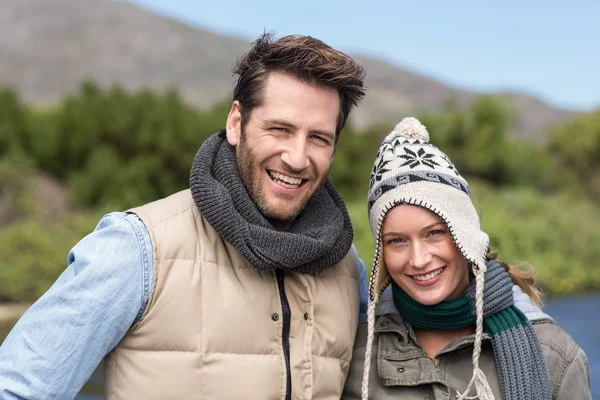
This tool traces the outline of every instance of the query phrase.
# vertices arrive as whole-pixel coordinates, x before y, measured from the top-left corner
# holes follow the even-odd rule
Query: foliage
[[[223,128],[230,106],[226,103],[218,104],[212,110],[200,111],[188,106],[175,90],[160,94],[150,91],[128,92],[119,86],[104,90],[92,82],[84,82],[78,91],[53,108],[38,109],[22,103],[17,93],[11,90],[0,90],[0,300],[34,300],[48,288],[64,268],[68,251],[82,236],[91,231],[102,214],[114,210],[121,210],[163,197],[188,186],[190,165],[200,144],[211,134]],[[509,134],[516,114],[496,97],[482,96],[466,109],[451,103],[438,112],[419,117],[431,133],[432,143],[447,153],[472,186],[474,199],[481,212],[483,226],[503,259],[512,264],[525,259],[535,265],[536,277],[549,291],[600,290],[599,266],[600,216],[595,205],[600,198],[600,110],[584,115],[553,129],[548,147],[514,140]],[[373,245],[366,209],[366,198],[370,174],[379,145],[394,124],[381,124],[360,130],[347,125],[338,143],[330,177],[346,201],[355,227],[355,242],[368,269],[372,263]],[[44,203],[35,190],[36,176],[48,176],[70,193],[72,206],[67,217],[43,218],[39,209]]]
[[[600,201],[600,108],[596,111],[572,120],[560,126],[554,128],[551,133],[549,149],[551,154],[559,160],[563,168],[572,171],[573,177],[578,180],[583,182],[587,182],[587,188],[590,194],[596,199]]]
[[[27,125],[27,110],[24,104],[22,104],[17,94],[12,89],[4,89],[0,91],[0,157],[18,154],[22,152],[25,142],[29,136]]]
[[[540,189],[549,190],[557,188],[564,178],[557,170],[555,161],[549,158],[546,150],[532,143],[519,141],[509,136],[509,131],[514,121],[513,112],[500,98],[486,95],[476,99],[470,109],[462,111],[457,105],[451,102],[439,113],[422,115],[421,120],[431,134],[431,142],[446,153],[463,176],[480,178],[496,185],[533,185]]]
[[[565,192],[550,194],[543,194],[529,187],[519,187],[499,190],[486,183],[472,182],[473,197],[480,214],[483,229],[490,235],[492,248],[498,251],[499,258],[513,265],[525,262],[534,267],[534,276],[538,282],[550,292],[565,293],[577,291],[598,290],[600,286],[600,267],[598,245],[600,241],[600,211],[591,200]]]
[[[221,105],[207,112],[200,112],[185,104],[176,91],[171,91],[161,96],[149,91],[142,91],[131,94],[116,86],[109,90],[102,90],[92,82],[84,82],[77,93],[66,98],[57,108],[43,111],[24,111],[12,102],[8,109],[16,122],[5,128],[12,134],[0,134],[12,143],[9,148],[17,148],[34,160],[38,168],[68,183],[74,199],[80,205],[89,207],[110,204],[116,207],[128,207],[146,202],[187,187],[190,166],[198,146],[211,134],[223,128],[228,109]],[[17,142],[14,137],[23,138]]]
[[[24,219],[0,230],[0,301],[33,301],[43,294],[52,284],[66,267],[67,255],[72,246],[86,234],[91,231],[100,217],[97,212],[88,214],[74,214],[65,219],[60,225],[48,227],[32,218]]]
[[[0,227],[27,215],[31,214],[35,212],[35,207],[33,195],[30,189],[29,185],[35,172],[28,161],[21,156],[15,155],[11,155],[0,160]]]
[[[370,174],[373,167],[373,162],[380,144],[383,139],[388,132],[389,127],[383,126],[374,126],[360,132],[353,131],[352,127],[348,127],[343,131],[339,140],[336,146],[336,151],[329,177],[346,200],[353,199],[366,199],[369,184]]]

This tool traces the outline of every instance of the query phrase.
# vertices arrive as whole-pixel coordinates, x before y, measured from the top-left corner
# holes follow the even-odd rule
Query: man
[[[353,232],[343,201],[327,177],[339,136],[352,107],[364,96],[364,71],[353,60],[312,37],[290,36],[277,40],[265,33],[237,65],[238,80],[225,130],[210,137],[198,150],[190,175],[190,189],[124,213],[112,213],[103,218],[96,229],[70,250],[67,269],[47,293],[26,312],[0,349],[0,399],[72,399],[99,363],[105,357],[106,396],[110,399],[339,399],[348,371],[359,315],[360,263],[351,247]]]

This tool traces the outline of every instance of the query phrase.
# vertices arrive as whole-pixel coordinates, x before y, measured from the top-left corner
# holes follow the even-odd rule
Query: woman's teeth
[[[272,179],[278,184],[286,188],[294,189],[299,187],[302,183],[303,180],[299,178],[295,178],[276,172],[271,171],[269,173]]]
[[[419,281],[427,281],[432,279],[439,275],[445,268],[445,266],[434,271],[424,275],[412,275],[412,278]]]

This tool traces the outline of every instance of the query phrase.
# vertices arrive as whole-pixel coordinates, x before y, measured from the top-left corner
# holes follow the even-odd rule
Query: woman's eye
[[[441,229],[437,229],[430,231],[430,236],[436,236],[441,235],[445,233],[445,231]]]
[[[401,244],[405,242],[404,239],[400,238],[392,238],[387,241],[388,244]]]

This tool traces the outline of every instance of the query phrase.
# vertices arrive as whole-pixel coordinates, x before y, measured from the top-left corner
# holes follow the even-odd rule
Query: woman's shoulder
[[[535,330],[542,348],[551,351],[559,356],[563,362],[570,363],[577,355],[580,350],[579,346],[571,336],[563,329],[553,321],[548,319],[544,319],[531,321]]]
[[[590,388],[591,379],[589,365],[587,358],[584,352],[571,336],[563,329],[552,320],[539,320],[532,322],[538,337],[551,379],[552,386],[553,398],[566,398],[591,399]]]

